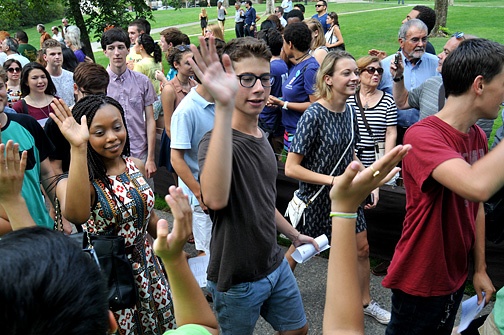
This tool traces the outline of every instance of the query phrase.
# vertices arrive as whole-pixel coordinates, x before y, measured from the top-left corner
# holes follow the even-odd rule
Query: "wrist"
[[[404,76],[402,75],[399,77],[397,77],[393,78],[394,83],[395,82],[399,82],[403,80],[404,78]]]
[[[288,101],[283,101],[282,109],[287,110],[288,108]]]

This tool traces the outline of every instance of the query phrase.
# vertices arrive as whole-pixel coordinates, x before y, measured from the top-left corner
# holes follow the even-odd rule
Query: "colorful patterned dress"
[[[154,205],[154,194],[141,173],[130,158],[125,158],[126,168],[123,174],[108,177],[116,196],[124,205],[118,206],[116,200],[102,182],[97,180],[92,182],[96,192],[96,202],[93,206],[90,218],[86,224],[87,232],[103,235],[121,234],[126,240],[126,248],[133,246],[132,251],[128,256],[137,280],[139,296],[139,301],[134,308],[122,310],[114,313],[119,327],[120,334],[162,334],[169,329],[175,328],[175,324],[171,294],[168,283],[158,260],[154,254],[152,246],[147,235],[147,228],[151,211]]]

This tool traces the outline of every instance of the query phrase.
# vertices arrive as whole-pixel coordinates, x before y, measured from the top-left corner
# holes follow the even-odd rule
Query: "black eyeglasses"
[[[374,75],[377,71],[379,75],[382,75],[384,71],[384,69],[382,68],[368,67],[364,69],[361,71],[365,71],[372,75]]]
[[[461,39],[465,40],[465,34],[462,32],[456,32],[451,36],[454,37],[457,39]]]
[[[270,87],[273,85],[274,81],[274,77],[269,74],[264,74],[260,76],[257,76],[253,74],[248,73],[246,74],[236,75],[239,79],[241,86],[247,88],[251,88],[255,85],[257,80],[259,79],[263,87]]]
[[[322,4],[316,4],[315,7],[321,7],[325,5]]]
[[[177,49],[182,52],[189,50],[191,50],[189,45],[179,45],[175,47],[177,48]]]
[[[17,67],[19,68],[9,68],[6,70],[10,73],[18,72],[19,73],[21,72],[21,68]]]

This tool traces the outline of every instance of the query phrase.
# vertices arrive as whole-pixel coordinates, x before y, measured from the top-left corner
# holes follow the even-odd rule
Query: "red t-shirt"
[[[471,165],[488,151],[485,133],[477,126],[472,126],[468,134],[460,132],[435,116],[430,116],[412,126],[405,134],[404,143],[411,143],[413,148],[403,160],[403,175],[406,192],[406,213],[402,235],[397,245],[388,273],[382,284],[388,288],[398,289],[411,295],[426,297],[451,294],[462,286],[468,275],[468,262],[469,254],[473,247],[475,238],[475,221],[480,203],[467,201],[433,179],[431,175],[433,170],[442,163],[451,159],[463,159]]]
[[[49,117],[49,113],[53,112],[52,108],[49,103],[47,106],[41,107],[42,108],[32,106],[28,104],[26,104],[28,112],[28,114],[35,118],[43,126]],[[23,102],[24,101],[20,100],[13,105],[13,109],[18,113],[26,114],[26,111],[23,106]]]

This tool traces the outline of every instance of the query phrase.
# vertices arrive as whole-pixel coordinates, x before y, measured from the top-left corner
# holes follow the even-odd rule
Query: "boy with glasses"
[[[208,49],[203,45],[201,54],[193,49],[198,66],[190,59],[193,69],[215,101],[215,118],[214,129],[205,135],[200,143],[198,156],[199,160],[202,200],[208,208],[213,222],[212,238],[208,276],[208,288],[213,296],[215,309],[223,334],[252,334],[259,314],[280,333],[307,334],[308,327],[301,298],[297,284],[281,249],[276,242],[277,229],[291,239],[296,246],[306,243],[312,243],[318,248],[313,238],[298,233],[275,208],[277,166],[275,157],[265,135],[258,126],[258,117],[265,105],[270,92],[271,83],[270,62],[271,54],[265,43],[252,38],[234,39],[226,45],[222,58],[223,68],[215,51],[212,38]]]

